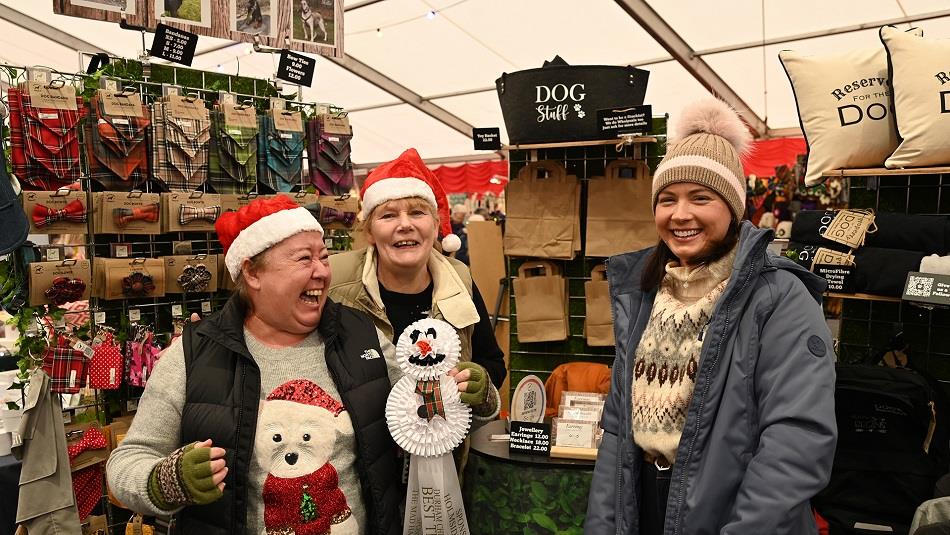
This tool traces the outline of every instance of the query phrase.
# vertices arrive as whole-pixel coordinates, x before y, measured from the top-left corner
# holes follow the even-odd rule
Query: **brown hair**
[[[243,266],[235,282],[235,292],[245,307],[248,312],[253,311],[253,304],[249,297],[249,290],[244,275]],[[248,271],[256,272],[264,267],[267,263],[267,255],[269,249],[257,254],[249,258]]]
[[[665,242],[661,239],[648,259],[641,276],[641,291],[648,292],[658,289],[666,273],[666,265],[670,262],[679,260],[672,252]],[[707,264],[717,261],[729,253],[738,243],[740,233],[738,220],[732,219],[726,234],[723,239],[715,243],[707,253],[694,260],[695,264]]]

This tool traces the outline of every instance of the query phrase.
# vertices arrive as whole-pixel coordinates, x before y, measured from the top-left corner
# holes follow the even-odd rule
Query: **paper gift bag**
[[[585,283],[585,292],[586,312],[584,324],[585,337],[589,346],[613,346],[615,342],[612,317],[610,306],[609,288],[606,278],[606,265],[600,264],[591,271],[591,280]]]
[[[578,215],[580,192],[580,185],[575,176],[568,176],[563,166],[553,161],[531,162],[519,171],[518,178],[510,182],[506,189],[507,218],[504,240],[505,255],[563,259],[572,259],[580,248]],[[548,173],[545,178],[537,177],[542,171]]]
[[[657,237],[652,209],[652,185],[649,167],[645,161],[620,159],[610,162],[605,169],[605,176],[591,178],[588,183],[587,227],[586,234],[586,256],[607,257],[617,254],[639,250],[656,244]]]
[[[546,261],[527,261],[520,266],[519,275],[513,282],[516,305],[517,334],[519,342],[561,341],[567,339],[569,332],[567,306],[567,282],[556,265]]]

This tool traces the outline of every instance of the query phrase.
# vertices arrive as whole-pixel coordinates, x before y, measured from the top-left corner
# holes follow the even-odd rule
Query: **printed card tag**
[[[93,356],[94,352],[93,348],[81,341],[78,341],[72,346],[77,350],[83,353],[86,358],[90,358]]]
[[[168,98],[168,108],[172,117],[180,119],[203,120],[208,120],[208,114],[203,100],[183,97],[179,95],[170,95]]]
[[[116,379],[117,371],[115,367],[111,367],[109,370],[109,382],[110,386],[112,386],[116,385]]]
[[[176,304],[171,307],[172,316],[176,318],[180,318],[183,314],[183,310],[182,305],[178,304]]]
[[[127,411],[129,412],[133,412],[137,410],[138,406],[138,400],[131,399],[127,401]],[[144,378],[144,369],[143,371],[143,380]]]
[[[280,131],[303,132],[303,125],[300,113],[281,110],[276,110],[272,109],[270,112],[274,123],[275,129]]]
[[[211,302],[207,301],[203,301],[202,303],[201,301],[201,311],[206,314],[211,312],[212,308],[211,306]]]
[[[99,99],[102,103],[105,114],[110,116],[129,117],[143,117],[143,112],[141,99],[138,93],[118,93],[114,91],[100,90],[98,92]],[[114,122],[118,123],[119,119],[115,119]],[[124,124],[128,124],[127,120]]]
[[[855,265],[854,259],[854,255],[848,253],[844,253],[825,248],[819,248],[815,254],[812,262],[811,269],[813,270],[816,265],[838,265],[851,266]]]
[[[42,120],[54,120],[58,118],[58,115],[55,113],[37,113],[38,117]]]
[[[824,238],[855,248],[863,246],[866,234],[874,221],[874,213],[869,211],[849,210],[840,210],[834,219],[822,235]]]
[[[99,311],[94,313],[94,319],[96,324],[104,324],[106,321],[106,312],[102,311]]]
[[[59,87],[50,86],[44,82],[30,81],[28,84],[28,93],[30,97],[31,107],[38,108],[50,108],[64,110],[77,110],[76,93],[75,87],[69,84],[65,84]]]
[[[141,319],[140,310],[136,309],[130,309],[128,313],[129,319],[130,321],[135,322],[139,321]]]
[[[252,106],[241,106],[230,104],[232,105],[222,105],[226,125],[231,126],[250,128],[256,128],[257,124],[256,109]],[[229,130],[229,134],[234,135],[239,135],[243,132],[239,130]]]
[[[69,383],[69,387],[75,387],[76,384],[77,372],[76,370],[70,370]]]

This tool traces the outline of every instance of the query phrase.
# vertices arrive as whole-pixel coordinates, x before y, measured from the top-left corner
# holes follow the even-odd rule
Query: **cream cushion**
[[[900,144],[884,164],[889,168],[932,166],[950,164],[950,39],[926,39],[921,36],[908,34],[892,26],[885,26],[880,29],[880,37],[887,50],[891,67],[893,92],[894,113]]]
[[[779,55],[790,81],[797,104],[800,122],[808,147],[808,154],[804,182],[810,187],[821,182],[823,173],[840,168],[880,167],[898,145],[897,133],[890,107],[890,89],[886,51],[882,46],[826,55],[806,55],[793,51],[782,51]]]

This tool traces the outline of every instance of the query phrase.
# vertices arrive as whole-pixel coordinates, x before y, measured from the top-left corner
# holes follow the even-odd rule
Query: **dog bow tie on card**
[[[221,206],[198,207],[187,205],[180,205],[179,219],[180,225],[186,225],[194,221],[203,220],[210,222],[215,222],[220,215],[221,211]]]
[[[354,212],[345,212],[329,207],[322,207],[320,214],[320,222],[326,224],[335,222],[339,222],[348,227],[352,226],[356,220],[357,214]]]
[[[113,209],[113,219],[117,227],[124,227],[133,221],[155,222],[159,220],[159,211],[160,207],[159,203],[153,203],[132,208],[117,208]]]
[[[81,200],[75,199],[67,204],[63,209],[58,210],[50,208],[40,204],[34,206],[32,217],[34,224],[37,228],[41,228],[47,225],[63,220],[82,223],[86,223],[86,210],[84,205]]]
[[[444,420],[446,417],[439,379],[432,380],[417,380],[415,392],[423,397],[423,405],[419,407],[419,417],[425,417],[429,422],[433,419],[435,415],[440,415]]]
[[[80,279],[61,276],[55,278],[52,282],[52,286],[44,291],[46,297],[53,305],[60,306],[64,304],[80,300],[86,288],[85,282]]]
[[[81,440],[73,444],[68,446],[68,455],[71,461],[73,460],[85,451],[103,449],[107,448],[108,445],[105,437],[99,428],[93,427],[89,427],[83,434]]]

